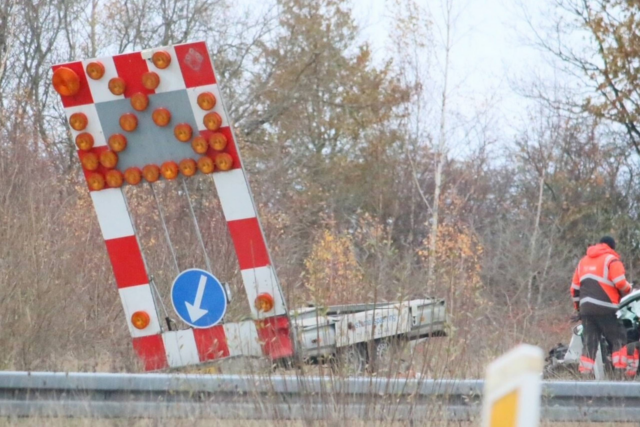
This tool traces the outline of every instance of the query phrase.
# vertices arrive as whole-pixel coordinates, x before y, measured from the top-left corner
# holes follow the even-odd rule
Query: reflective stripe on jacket
[[[626,280],[624,267],[617,253],[606,244],[598,244],[588,248],[586,256],[581,259],[574,273],[570,291],[575,306],[583,314],[607,314],[616,311],[621,297],[631,292],[631,286]]]

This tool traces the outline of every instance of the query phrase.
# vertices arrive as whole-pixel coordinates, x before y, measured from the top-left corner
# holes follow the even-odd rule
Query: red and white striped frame
[[[53,70],[63,66],[71,69],[80,77],[80,90],[75,96],[61,96],[67,117],[76,112],[82,112],[87,116],[89,124],[83,132],[91,132],[95,142],[93,150],[97,154],[106,149],[106,137],[103,133],[95,103],[130,97],[134,93],[141,91],[150,94],[186,89],[199,129],[199,133],[206,138],[209,132],[202,124],[204,114],[197,104],[197,96],[203,92],[212,92],[219,101],[213,110],[220,114],[223,120],[221,131],[228,137],[227,151],[234,159],[234,168],[226,172],[214,172],[213,177],[237,256],[252,315],[257,320],[231,324],[217,325],[211,328],[165,331],[158,315],[145,264],[122,188],[109,188],[90,192],[111,263],[135,350],[148,370],[179,367],[236,355],[267,356],[275,359],[294,355],[285,300],[259,222],[255,205],[217,83],[212,63],[204,41],[97,59],[105,66],[105,75],[99,81],[88,79],[84,67],[94,59],[53,66]],[[174,59],[166,69],[157,69],[149,59],[156,50],[165,50]],[[269,293],[274,299],[274,308],[266,313],[259,312],[253,304],[259,293]],[[154,92],[141,86],[141,75],[147,71],[156,71],[162,80]],[[127,89],[123,95],[115,96],[108,90],[107,81],[116,75],[127,81]],[[142,310],[150,315],[150,324],[143,330],[136,329],[131,322],[132,313]],[[70,129],[74,138],[80,132]]]

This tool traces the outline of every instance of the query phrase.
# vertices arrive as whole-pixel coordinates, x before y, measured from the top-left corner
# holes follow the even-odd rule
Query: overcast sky
[[[479,107],[489,99],[493,100],[492,105],[503,126],[523,120],[529,104],[514,91],[514,83],[532,78],[533,74],[551,75],[552,71],[538,50],[530,46],[532,32],[527,24],[518,0],[452,0],[459,16],[455,29],[457,42],[454,47],[452,65],[453,85],[460,94],[457,102],[468,103],[468,108]],[[355,17],[363,32],[363,36],[373,44],[375,53],[381,58],[388,55],[388,30],[390,26],[389,17],[393,14],[387,8],[393,3],[389,0],[353,0]],[[422,6],[429,9],[436,28],[444,23],[441,4],[444,0],[418,0]],[[541,9],[546,2],[542,0],[525,1],[534,20],[543,19]]]

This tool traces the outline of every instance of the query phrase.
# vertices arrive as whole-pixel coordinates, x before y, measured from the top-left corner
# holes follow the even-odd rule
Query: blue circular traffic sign
[[[199,269],[190,269],[182,272],[174,280],[171,291],[171,298],[174,309],[180,318],[186,323],[195,328],[207,328],[215,325],[221,321],[226,313],[227,305],[226,293],[220,281],[209,272]]]

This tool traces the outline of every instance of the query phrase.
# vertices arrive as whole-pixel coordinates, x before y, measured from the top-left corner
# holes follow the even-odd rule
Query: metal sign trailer
[[[444,301],[424,300],[378,305],[373,304],[330,308],[321,316],[316,309],[303,309],[290,316],[264,236],[228,115],[225,110],[212,62],[205,42],[195,42],[62,64],[53,66],[52,84],[61,97],[109,256],[135,351],[148,371],[194,365],[232,356],[252,356],[267,357],[273,360],[292,357],[297,346],[303,356],[319,352],[332,353],[338,348],[385,337],[398,336],[415,339],[443,331],[445,318]],[[156,303],[157,291],[148,271],[123,190],[124,186],[148,183],[151,189],[160,180],[169,181],[207,174],[212,175],[236,253],[253,320],[202,327],[196,326],[182,330],[171,330],[161,322]],[[192,305],[187,315],[202,316],[203,308]],[[199,305],[203,297],[204,279],[193,304]],[[322,343],[310,336],[323,333]],[[297,332],[300,337],[298,347],[292,338]],[[205,248],[194,216],[198,238]],[[209,273],[212,268],[204,251]]]

